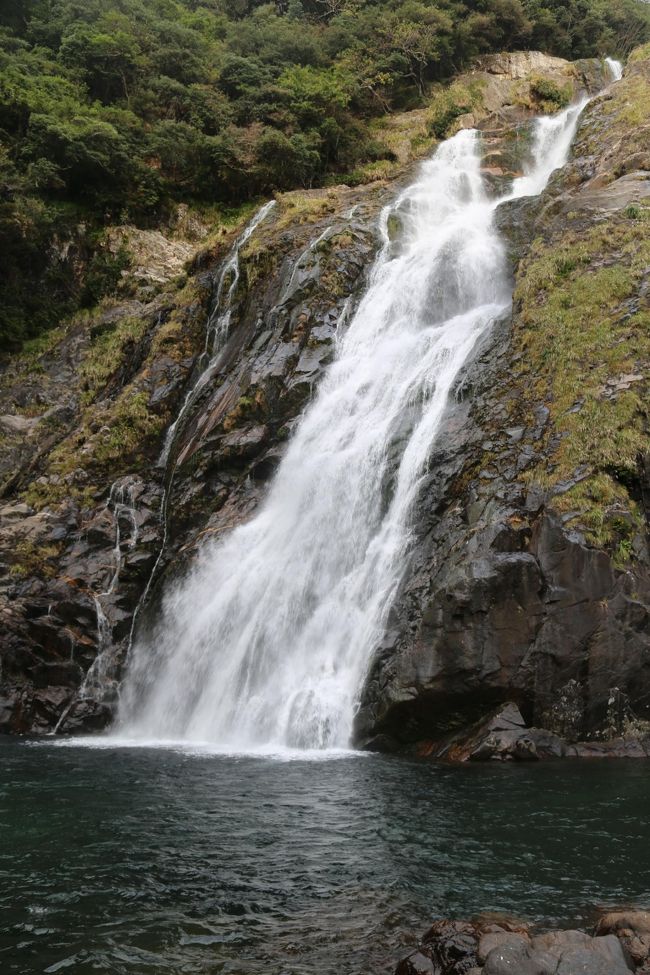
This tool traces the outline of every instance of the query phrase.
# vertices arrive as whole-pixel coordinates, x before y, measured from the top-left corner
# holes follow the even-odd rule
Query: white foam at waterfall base
[[[186,755],[207,757],[256,758],[281,762],[312,761],[327,761],[354,758],[371,758],[376,757],[374,753],[361,751],[350,748],[303,749],[274,744],[262,745],[254,747],[247,746],[238,750],[228,745],[221,746],[215,742],[185,739],[129,738],[119,734],[110,734],[99,736],[82,736],[32,741],[27,744],[36,747],[87,748],[103,750],[109,750],[126,748],[142,750],[153,749],[163,749]]]
[[[476,131],[462,131],[442,145],[421,168],[417,180],[381,215],[385,242],[356,313],[338,341],[336,357],[301,420],[263,504],[254,518],[217,543],[204,545],[187,577],[167,590],[157,624],[134,643],[121,696],[116,734],[127,739],[210,742],[227,751],[347,748],[359,691],[407,562],[410,540],[410,519],[442,419],[460,372],[479,342],[510,309],[511,289],[504,246],[492,222],[498,201],[487,199],[480,172],[480,137]],[[514,182],[507,199],[541,192],[554,168],[564,163],[582,105],[536,123],[533,162],[527,174]],[[396,241],[388,240],[389,216],[400,228]]]

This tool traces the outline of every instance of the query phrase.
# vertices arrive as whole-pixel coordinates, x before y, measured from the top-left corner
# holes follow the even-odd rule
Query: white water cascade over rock
[[[465,130],[443,144],[421,168],[417,178],[382,215],[383,246],[358,309],[338,339],[336,358],[297,427],[265,501],[253,519],[216,543],[205,544],[188,575],[166,591],[158,624],[133,645],[120,701],[119,732],[130,737],[210,742],[231,750],[290,747],[320,749],[348,746],[359,691],[372,653],[380,638],[408,557],[410,516],[446,406],[465,363],[495,322],[510,311],[511,286],[504,246],[492,222],[499,200],[488,199],[480,171],[480,133]],[[505,199],[540,193],[553,170],[564,163],[583,104],[537,122],[529,172],[515,181]]]
[[[605,60],[612,74],[613,80],[617,81],[621,79],[623,74],[623,66],[621,62],[610,57],[606,57]]]
[[[222,267],[215,291],[214,307],[206,325],[205,347],[199,361],[199,369],[195,380],[191,385],[175,420],[168,429],[158,464],[165,472],[163,493],[161,505],[162,539],[159,551],[141,597],[134,611],[128,643],[128,652],[131,648],[140,611],[147,599],[165,551],[167,540],[167,512],[169,492],[176,469],[176,457],[172,454],[177,434],[181,431],[185,420],[201,391],[210,381],[218,364],[224,342],[227,337],[232,315],[232,308],[240,276],[239,252],[276,204],[273,199],[260,208],[234,243]]]
[[[168,463],[176,434],[182,428],[182,424],[200,392],[208,383],[213,375],[216,364],[229,330],[232,314],[232,306],[240,276],[239,254],[241,250],[275,205],[275,201],[270,201],[260,208],[237,239],[223,265],[215,291],[215,300],[213,312],[207,323],[204,349],[200,362],[200,370],[195,382],[191,385],[175,421],[168,429],[162,453],[158,463],[164,468]]]

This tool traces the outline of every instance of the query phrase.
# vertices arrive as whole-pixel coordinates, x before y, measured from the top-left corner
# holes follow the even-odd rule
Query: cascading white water
[[[606,57],[605,61],[609,68],[612,74],[613,80],[617,81],[621,79],[623,74],[623,66],[621,62],[610,57]]]
[[[336,358],[301,420],[264,503],[254,518],[218,543],[204,545],[189,576],[166,593],[158,625],[134,645],[120,701],[119,730],[130,737],[208,741],[236,750],[266,746],[321,749],[347,746],[361,682],[403,573],[409,546],[409,519],[445,409],[461,370],[481,337],[510,309],[511,288],[504,248],[492,221],[497,204],[505,199],[541,192],[553,170],[564,162],[581,109],[582,104],[536,123],[532,166],[501,201],[487,199],[480,171],[480,135],[475,131],[462,131],[441,146],[421,168],[418,178],[381,216],[384,245],[372,271],[369,286],[346,330],[339,337]],[[388,230],[399,224],[398,240],[390,241]]]
[[[118,583],[123,563],[122,547],[126,543],[129,550],[134,550],[138,540],[138,523],[134,497],[134,483],[129,479],[114,482],[111,487],[106,506],[113,514],[115,533],[113,573],[108,587],[105,591],[92,595],[96,612],[98,643],[98,652],[81,685],[77,697],[79,701],[91,699],[99,701],[105,696],[111,683],[115,686],[114,663],[112,659],[111,627],[103,608],[102,597],[112,596]],[[123,520],[128,526],[128,535],[124,535],[122,528]]]
[[[199,394],[213,374],[215,365],[229,331],[232,314],[232,307],[240,276],[240,267],[239,256],[242,248],[275,205],[275,200],[268,202],[257,211],[233,245],[225,261],[216,287],[213,311],[207,322],[205,344],[201,362],[202,368],[195,382],[188,391],[177,418],[167,431],[163,448],[158,464],[164,468],[167,464],[176,434]]]
[[[215,290],[214,307],[207,321],[204,351],[200,359],[198,376],[188,391],[176,419],[167,430],[162,452],[158,460],[158,466],[164,468],[165,472],[160,514],[162,526],[162,542],[156,559],[140,599],[134,611],[128,641],[127,654],[130,653],[141,608],[146,602],[166,549],[167,537],[167,502],[176,467],[176,459],[171,455],[178,431],[182,430],[184,421],[194,405],[198,396],[213,375],[229,331],[235,295],[240,276],[239,252],[275,205],[273,200],[263,205],[253,216],[233,245],[224,264]]]

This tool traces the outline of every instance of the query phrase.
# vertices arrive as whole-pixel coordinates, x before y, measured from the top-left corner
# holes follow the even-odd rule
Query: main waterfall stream
[[[489,198],[482,178],[480,134],[466,129],[441,145],[413,182],[381,215],[384,244],[356,313],[339,337],[336,356],[313,401],[299,423],[264,504],[253,519],[216,544],[205,544],[188,576],[166,592],[157,624],[133,646],[120,703],[118,733],[131,738],[203,741],[236,751],[264,748],[328,749],[348,747],[358,693],[373,649],[377,644],[408,558],[410,515],[443,415],[462,368],[490,327],[510,309],[511,287],[504,245],[494,225],[494,212],[502,200],[541,192],[553,170],[564,162],[583,104],[535,123],[531,165],[502,199]]]

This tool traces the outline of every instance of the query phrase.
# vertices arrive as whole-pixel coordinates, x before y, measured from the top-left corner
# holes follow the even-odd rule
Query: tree
[[[265,129],[258,142],[255,163],[254,174],[261,191],[267,191],[274,187],[287,189],[297,185],[310,186],[320,167],[320,155],[318,149],[317,138],[313,134],[309,137],[299,133],[288,137],[274,129]]]
[[[77,70],[88,86],[91,96],[107,103],[123,96],[128,103],[130,94],[143,63],[142,53],[134,37],[123,30],[113,34],[99,33],[83,23],[73,27],[63,37],[59,53],[62,63]]]

